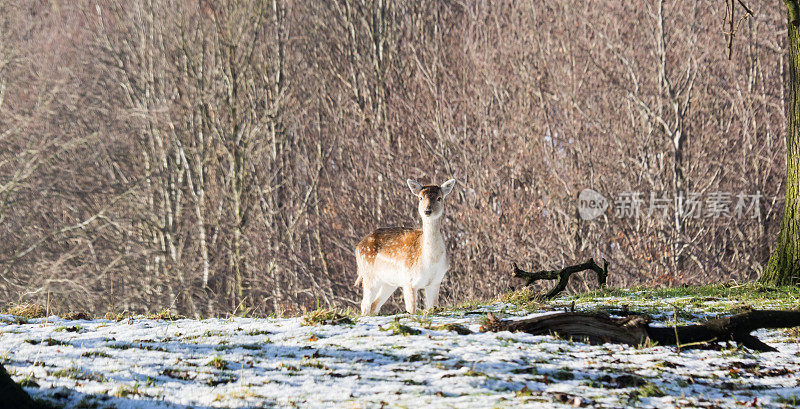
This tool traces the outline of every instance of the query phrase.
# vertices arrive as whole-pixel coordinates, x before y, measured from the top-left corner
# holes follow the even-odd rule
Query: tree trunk
[[[5,407],[21,409],[32,409],[40,407],[40,405],[36,404],[26,392],[17,384],[13,380],[2,365],[0,363],[0,403]]]
[[[800,201],[798,201],[800,194],[800,98],[798,86],[800,79],[800,21],[797,14],[798,6],[798,0],[785,0],[788,10],[789,21],[788,26],[789,74],[788,126],[786,140],[787,155],[786,168],[787,168],[785,201],[782,222],[777,244],[765,270],[760,278],[760,282],[776,285],[788,285],[797,284],[800,279]]]

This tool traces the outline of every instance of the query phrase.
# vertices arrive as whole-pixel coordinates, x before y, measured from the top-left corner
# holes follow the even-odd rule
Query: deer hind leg
[[[409,285],[405,285],[403,288],[406,311],[411,314],[415,314],[416,300],[416,290]]]
[[[371,314],[378,314],[381,308],[392,294],[397,287],[392,286],[384,283],[377,291],[373,299],[371,306]]]
[[[361,303],[361,314],[366,315],[370,314],[370,302],[373,296],[372,292],[372,288],[368,287],[365,283],[363,295]]]
[[[367,315],[372,314],[372,303],[374,299],[380,288],[380,283],[378,283],[374,280],[370,278],[364,278],[363,285],[363,295],[361,305],[361,315]]]
[[[425,297],[425,305],[426,309],[430,309],[436,306],[438,302],[438,299],[440,287],[441,282],[437,282],[430,285],[424,289]]]

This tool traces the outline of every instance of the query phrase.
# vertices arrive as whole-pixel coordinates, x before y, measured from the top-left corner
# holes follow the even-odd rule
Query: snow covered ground
[[[795,407],[800,404],[800,348],[798,331],[770,330],[755,334],[780,350],[775,353],[755,353],[726,346],[719,351],[677,350],[673,347],[636,348],[617,345],[593,346],[547,336],[534,336],[523,333],[480,333],[480,320],[487,311],[526,316],[547,312],[521,312],[509,304],[497,303],[489,306],[445,312],[430,316],[399,315],[358,318],[355,324],[304,326],[300,318],[270,319],[243,318],[169,321],[135,318],[117,322],[105,320],[68,321],[54,317],[18,323],[16,317],[0,315],[0,357],[15,380],[21,381],[32,396],[77,408],[271,407],[357,408],[366,407],[549,407],[553,406],[624,407]],[[701,319],[725,300],[699,304],[686,320]],[[475,333],[462,336],[439,325],[458,322]],[[578,304],[577,309],[591,309],[616,302],[613,298]],[[666,310],[659,324],[668,325],[672,311]]]

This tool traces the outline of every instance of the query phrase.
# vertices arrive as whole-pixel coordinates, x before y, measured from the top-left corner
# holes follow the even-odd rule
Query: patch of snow
[[[436,328],[443,324],[457,323],[477,332],[481,319],[486,312],[528,317],[549,313],[515,311],[513,305],[499,303],[462,312],[425,316],[397,315],[359,318],[354,325],[301,326],[301,318],[260,319],[246,318],[165,321],[137,318],[116,322],[105,320],[68,321],[53,316],[22,324],[15,317],[0,315],[0,352],[13,379],[35,381],[39,387],[25,387],[35,397],[49,399],[74,407],[85,406],[127,408],[234,407],[300,406],[309,408],[402,406],[407,407],[534,407],[562,405],[556,398],[559,392],[575,396],[598,407],[634,406],[655,408],[687,406],[731,408],[754,402],[763,407],[782,407],[787,399],[800,398],[800,347],[797,336],[781,330],[762,330],[756,335],[779,350],[773,353],[757,353],[736,349],[679,351],[672,347],[637,348],[610,344],[594,346],[545,336],[505,332],[462,335]],[[421,331],[419,335],[394,334],[394,320]],[[577,305],[580,311],[603,305],[615,305],[612,298]],[[672,314],[668,309],[654,324],[670,326]],[[713,314],[697,309],[698,319]]]

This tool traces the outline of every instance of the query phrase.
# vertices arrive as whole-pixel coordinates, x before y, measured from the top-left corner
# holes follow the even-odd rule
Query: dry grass
[[[147,315],[146,318],[155,320],[159,320],[174,321],[180,319],[186,318],[187,317],[174,313],[169,309],[166,308],[161,310]]]
[[[173,313],[170,309],[165,309],[167,308],[151,313],[145,315],[144,318],[148,319],[172,321],[185,318],[185,316]],[[102,318],[104,319],[118,322],[127,319],[133,318],[137,315],[130,311],[126,310],[121,312],[113,311],[107,312]]]
[[[37,304],[20,303],[12,306],[7,311],[7,313],[15,316],[22,317],[27,319],[42,318],[46,316],[46,310],[44,306]]]
[[[88,320],[92,319],[92,317],[89,313],[82,311],[71,311],[58,315],[62,318],[66,320]]]
[[[126,310],[121,312],[113,311],[106,312],[102,318],[104,319],[118,322],[133,317],[132,313]]]

